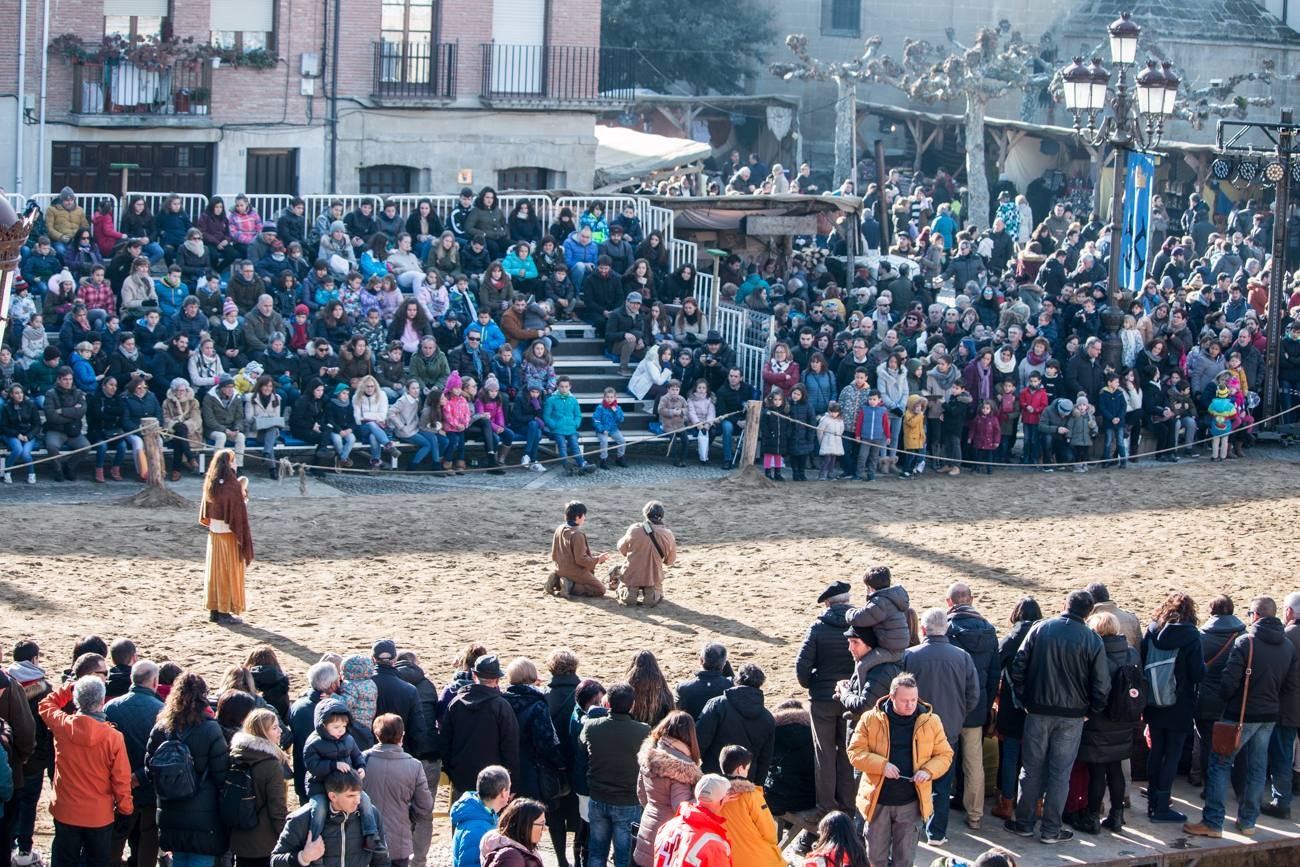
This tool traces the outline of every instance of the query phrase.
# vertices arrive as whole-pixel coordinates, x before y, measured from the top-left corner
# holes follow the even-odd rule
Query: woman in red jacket
[[[762,378],[764,385],[764,393],[770,392],[772,386],[779,386],[788,399],[792,387],[800,381],[800,369],[798,363],[792,360],[790,350],[787,344],[779,341],[773,348],[771,356],[762,369]]]

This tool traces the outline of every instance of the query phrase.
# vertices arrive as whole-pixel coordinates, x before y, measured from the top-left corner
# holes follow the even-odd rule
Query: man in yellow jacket
[[[857,799],[857,807],[865,819],[868,857],[871,865],[911,864],[915,858],[920,825],[932,812],[931,783],[949,770],[953,755],[939,718],[927,704],[920,702],[916,679],[908,673],[901,673],[891,681],[889,694],[881,699],[874,709],[861,717],[850,740],[848,754],[851,764],[862,772]]]

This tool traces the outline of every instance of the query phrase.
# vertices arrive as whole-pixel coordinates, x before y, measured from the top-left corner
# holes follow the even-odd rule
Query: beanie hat
[[[338,383],[334,388],[332,394],[336,397],[340,395],[340,394],[349,390],[349,386],[345,383]]]
[[[446,388],[449,390],[455,388],[460,388],[462,385],[462,379],[458,371],[452,371],[449,376],[446,382]]]
[[[330,226],[330,232],[332,233],[336,231],[346,232],[346,227],[343,221],[339,220],[334,220]]]
[[[497,377],[490,373],[486,378],[483,384],[483,388],[485,391],[494,388],[499,390],[500,386]]]
[[[222,312],[223,316],[231,312],[238,313],[237,305],[231,299],[226,299],[222,307]]]
[[[295,314],[300,314],[309,315],[310,310],[306,304],[299,303],[295,306],[294,311]]]

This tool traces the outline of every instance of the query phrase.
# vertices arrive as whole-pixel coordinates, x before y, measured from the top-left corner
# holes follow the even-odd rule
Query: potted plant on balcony
[[[201,86],[190,89],[188,93],[188,110],[196,115],[207,115],[209,111],[210,89]],[[181,111],[178,104],[177,112]]]

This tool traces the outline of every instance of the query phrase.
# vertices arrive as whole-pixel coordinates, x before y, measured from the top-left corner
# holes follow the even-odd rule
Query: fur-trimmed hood
[[[732,795],[741,796],[747,795],[755,791],[756,787],[754,783],[743,777],[727,777],[730,783]]]
[[[638,752],[638,762],[641,772],[650,777],[665,777],[693,787],[703,775],[700,767],[691,761],[687,755],[665,741],[651,742],[648,738]]]
[[[250,763],[258,762],[267,758],[280,761],[283,754],[276,745],[266,739],[259,736],[251,735],[243,731],[237,731],[231,741],[230,752],[233,759]]]
[[[809,711],[803,708],[784,708],[773,711],[773,716],[777,726],[786,725],[800,725],[811,728],[811,720]]]

